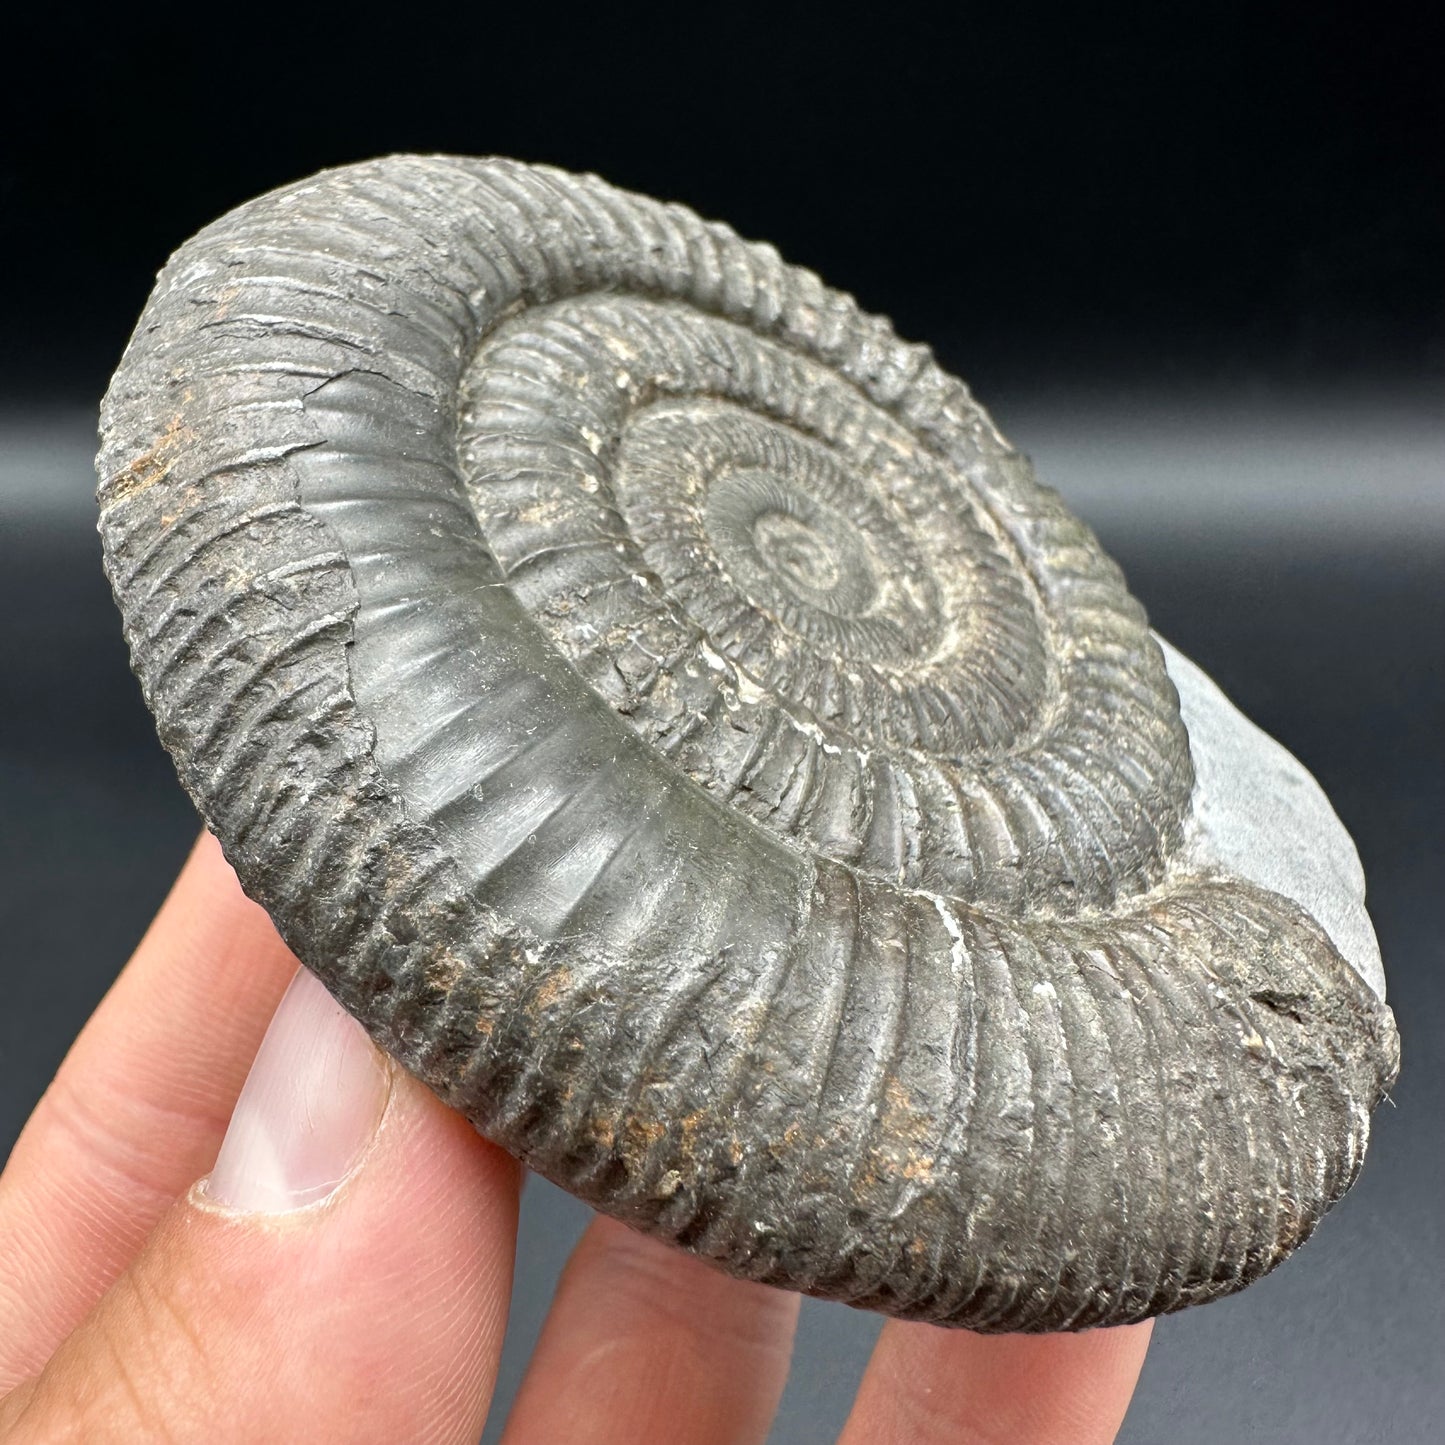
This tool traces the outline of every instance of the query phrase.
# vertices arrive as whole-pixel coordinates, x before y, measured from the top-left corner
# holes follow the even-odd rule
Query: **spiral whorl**
[[[1140,1318],[1238,1289],[1292,1250],[1352,1179],[1396,1052],[1389,1014],[1298,904],[1198,863],[1189,836],[1194,767],[1166,664],[1119,572],[953,378],[848,299],[721,226],[595,180],[506,161],[399,157],[333,171],[244,205],[185,245],[164,272],[105,402],[101,534],[137,671],[187,787],[289,942],[385,1046],[496,1140],[591,1203],[743,1275],[916,1318],[989,1329],[1073,1328]]]

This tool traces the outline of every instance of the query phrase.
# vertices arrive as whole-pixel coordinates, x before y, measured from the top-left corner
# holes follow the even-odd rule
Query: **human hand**
[[[286,950],[262,910],[245,898],[212,839],[202,838],[136,954],[84,1030],[21,1136],[0,1181],[0,1443],[121,1441],[475,1443],[491,1397],[509,1299],[520,1181],[518,1166],[381,1055]],[[798,1297],[730,1278],[606,1219],[595,1220],[572,1256],[507,1427],[505,1442],[763,1441],[787,1374]],[[884,1326],[841,1438],[845,1445],[946,1442],[1101,1442],[1113,1440],[1141,1367],[1149,1325],[1070,1336],[991,1337],[891,1321]]]

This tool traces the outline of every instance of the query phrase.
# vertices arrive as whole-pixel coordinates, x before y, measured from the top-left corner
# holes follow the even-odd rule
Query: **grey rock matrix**
[[[986,1330],[1062,1330],[1135,1320],[1236,1291],[1288,1255],[1353,1180],[1398,1055],[1352,848],[1307,775],[1154,638],[1112,561],[927,350],[728,228],[587,178],[501,160],[398,157],[332,171],[243,205],[186,243],[164,270],[104,403],[99,493],[105,558],[138,675],[180,775],[252,896],[380,1045],[525,1163],[605,1211],[743,1276],[902,1316]]]

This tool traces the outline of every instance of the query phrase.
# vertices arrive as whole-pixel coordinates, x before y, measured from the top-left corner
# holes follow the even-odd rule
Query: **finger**
[[[786,1379],[799,1302],[798,1296],[729,1278],[702,1263],[604,1218],[591,1224],[568,1265],[507,1426],[503,1445],[549,1445],[564,1438],[571,1445],[587,1445],[671,1439],[699,1445],[762,1441],[766,1436]]]
[[[984,1335],[892,1321],[883,1329],[838,1445],[1050,1445],[1104,1445],[1115,1440],[1142,1366],[1152,1324],[1048,1336]]]
[[[0,1181],[0,1392],[38,1368],[129,1262],[167,1206],[212,1162],[238,1091],[276,1004],[297,967],[261,908],[246,899],[213,839],[203,836],[134,956],[75,1043],[22,1134]]]
[[[0,1434],[9,1445],[98,1440],[205,1440],[215,1445],[281,1440],[473,1445],[481,1430],[504,1328],[515,1236],[517,1167],[412,1079],[388,1065],[309,973],[290,988],[263,1043],[210,1178],[173,1205],[139,1255],[37,1378],[0,1404]]]

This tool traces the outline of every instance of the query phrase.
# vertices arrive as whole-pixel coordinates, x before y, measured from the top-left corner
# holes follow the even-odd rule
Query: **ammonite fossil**
[[[137,673],[184,784],[282,935],[385,1049],[525,1163],[597,1207],[743,1276],[911,1318],[988,1330],[1055,1330],[1134,1320],[1236,1291],[1290,1253],[1352,1181],[1398,1053],[1352,849],[1309,777],[1154,638],[1114,564],[928,350],[728,228],[589,178],[503,160],[397,157],[328,172],[243,205],[185,244],[164,270],[104,403],[100,531]]]

